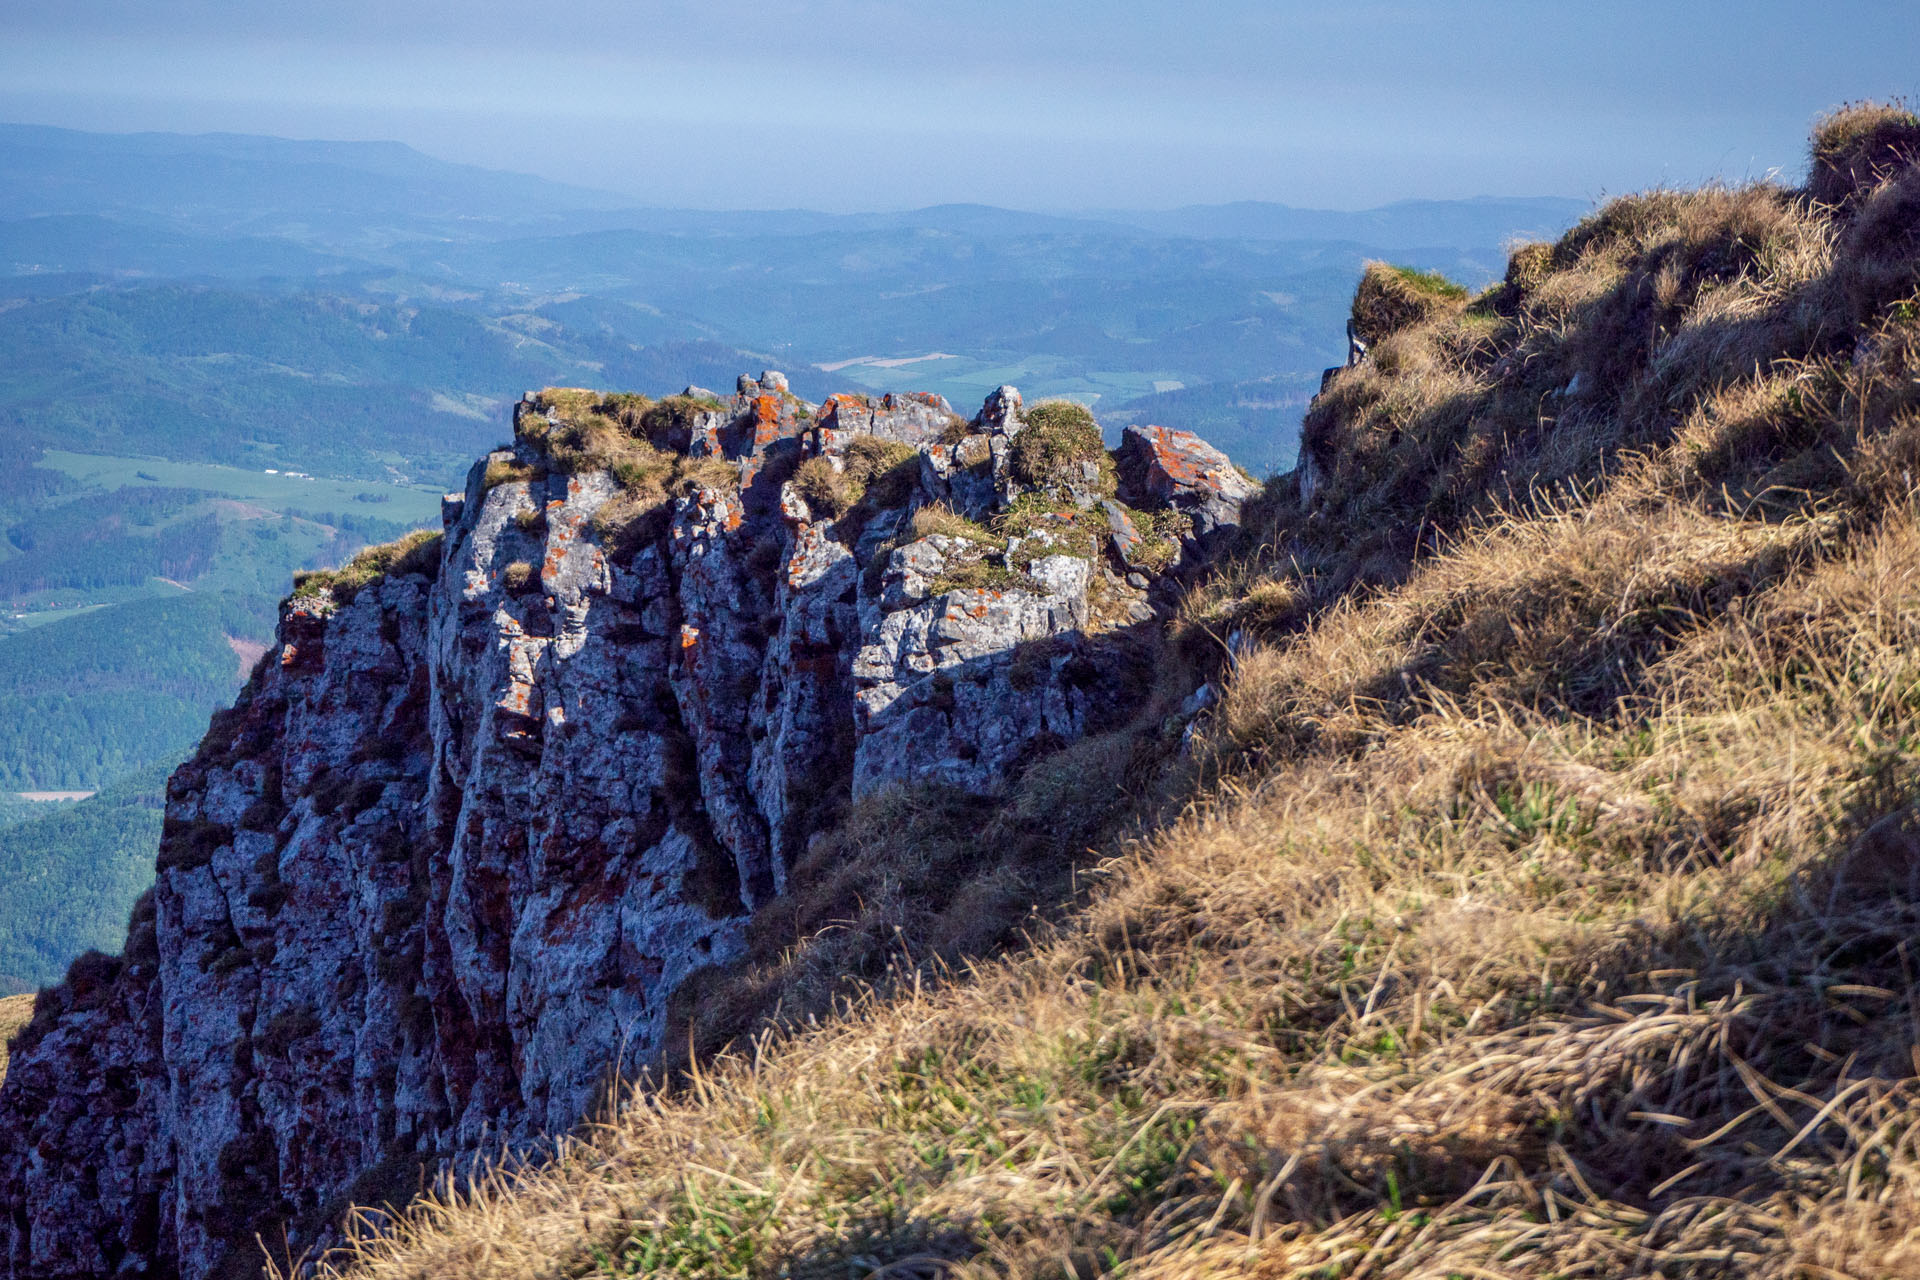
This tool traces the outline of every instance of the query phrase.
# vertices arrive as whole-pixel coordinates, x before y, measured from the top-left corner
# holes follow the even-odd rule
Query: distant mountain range
[[[617,208],[626,201],[592,190],[437,160],[399,143],[302,141],[229,134],[186,135],[162,133],[102,134],[39,126],[0,124],[0,219],[55,213],[143,217],[230,233],[268,231],[324,235],[345,230],[423,231],[464,223],[503,227],[539,223],[545,206],[581,211]]]
[[[1406,200],[1373,209],[1352,212],[1295,208],[1281,204],[1249,201],[1187,207],[1163,212],[1113,211],[1102,216],[1115,222],[1171,236],[1215,239],[1356,241],[1390,251],[1454,244],[1481,244],[1509,239],[1546,239],[1557,235],[1591,208],[1589,201],[1558,197],[1484,197],[1462,200]]]
[[[1250,202],[1162,211],[1097,210],[1069,216],[964,204],[848,215],[799,210],[710,211],[644,207],[619,194],[441,161],[397,143],[302,141],[235,135],[103,134],[0,124],[0,334],[14,358],[0,373],[0,426],[75,448],[241,462],[264,447],[293,467],[339,474],[444,468],[476,447],[524,379],[655,380],[636,389],[660,393],[733,363],[787,365],[798,389],[934,390],[965,407],[1006,381],[1035,397],[1064,394],[1094,405],[1110,429],[1147,414],[1178,414],[1258,471],[1290,463],[1294,422],[1322,367],[1342,354],[1341,317],[1361,263],[1381,255],[1480,284],[1501,271],[1509,241],[1558,233],[1585,209],[1561,198],[1410,201],[1354,213]],[[697,368],[673,374],[693,343],[703,344]],[[377,461],[360,439],[394,442]]]
[[[1047,235],[1151,236],[1206,239],[1354,241],[1385,250],[1499,242],[1514,234],[1553,235],[1587,210],[1589,202],[1559,197],[1405,201],[1357,212],[1304,209],[1253,200],[1159,211],[1095,210],[1063,215],[1017,211],[978,204],[950,204],[897,212],[834,214],[795,209],[718,211],[641,206],[613,192],[438,160],[398,142],[305,141],[231,134],[102,134],[39,126],[0,123],[0,220],[51,214],[92,214],[159,221],[230,234],[264,234],[367,249],[389,238],[423,235],[470,239],[614,229],[670,235],[787,236],[925,229],[982,238]]]

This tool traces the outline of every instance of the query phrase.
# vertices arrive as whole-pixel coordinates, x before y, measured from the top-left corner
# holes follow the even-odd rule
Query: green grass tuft
[[[1468,300],[1469,290],[1438,272],[1427,272],[1377,261],[1367,263],[1349,313],[1356,333],[1372,343]]]
[[[1047,401],[1028,408],[1009,455],[1009,474],[1014,481],[1025,486],[1055,490],[1084,487],[1105,495],[1114,492],[1113,466],[1105,450],[1099,426],[1088,408],[1070,401]],[[1098,477],[1090,482],[1083,475],[1084,463],[1099,467]]]

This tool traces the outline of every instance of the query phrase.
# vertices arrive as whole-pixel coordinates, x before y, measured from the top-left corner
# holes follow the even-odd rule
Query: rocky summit
[[[321,1243],[346,1205],[404,1195],[461,1156],[529,1143],[581,1121],[615,1079],[658,1060],[671,996],[694,973],[739,955],[751,915],[783,895],[795,857],[847,800],[905,784],[991,795],[1031,762],[1124,717],[1140,695],[1122,654],[1229,533],[1256,487],[1220,453],[1185,431],[1132,427],[1112,453],[1086,410],[997,389],[970,421],[934,395],[836,396],[813,406],[769,372],[722,398],[697,388],[664,400],[554,388],[516,406],[513,445],[486,456],[444,505],[443,527],[299,580],[253,679],[171,782],[155,885],[136,909],[121,956],[88,955],[38,1001],[0,1089],[0,1128],[14,1157],[0,1173],[0,1254],[15,1277],[207,1276],[256,1270],[263,1237],[298,1251]]]

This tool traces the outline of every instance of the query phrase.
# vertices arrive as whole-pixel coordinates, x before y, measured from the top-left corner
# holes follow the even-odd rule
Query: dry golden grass
[[[33,992],[19,995],[0,998],[0,1079],[4,1079],[10,1043],[15,1034],[31,1021],[35,1000]]]
[[[916,538],[931,536],[937,534],[964,539],[996,547],[1004,545],[1004,541],[978,523],[953,511],[943,503],[933,503],[914,510],[911,524],[911,534]]]
[[[1867,102],[1848,104],[1821,117],[1815,124],[1811,141],[1809,193],[1817,201],[1840,208],[1896,170],[1920,159],[1920,118],[1903,103]]]
[[[907,444],[861,435],[849,441],[840,457],[815,456],[797,464],[790,479],[793,486],[817,516],[835,520],[851,516],[849,524],[861,527],[879,510],[903,505],[912,494],[918,470],[919,453]],[[857,538],[857,530],[847,529]]]
[[[339,569],[302,571],[294,575],[294,597],[317,595],[326,590],[343,603],[351,599],[357,591],[377,578],[388,575],[424,574],[430,577],[437,575],[443,534],[440,530],[419,529],[391,542],[364,548]]]
[[[790,482],[812,510],[829,519],[836,519],[846,513],[860,497],[860,491],[848,475],[834,465],[834,460],[825,456],[816,456],[805,461],[796,469]]]
[[[483,474],[482,487],[489,490],[503,484],[532,481],[538,474],[531,466],[509,459],[497,459],[489,462]]]
[[[919,469],[919,453],[914,448],[901,442],[862,436],[849,441],[844,452],[848,478],[858,486],[861,494],[871,506],[892,507],[902,505],[912,492]]]
[[[1323,481],[1312,503],[1277,483],[1254,515],[1237,558],[1187,600],[1176,655],[1213,663],[1224,694],[1191,756],[1171,763],[1144,722],[1061,754],[1060,795],[1037,766],[1008,804],[1015,828],[1085,804],[1132,812],[1144,825],[1083,876],[1074,903],[1015,952],[944,971],[911,952],[833,1015],[743,1040],[524,1167],[488,1167],[396,1218],[373,1214],[323,1273],[371,1277],[726,1276],[983,1277],[1920,1277],[1920,317],[1892,283],[1920,272],[1899,173],[1860,198],[1847,226],[1797,193],[1761,186],[1615,201],[1550,249],[1522,248],[1503,286],[1399,328],[1314,405],[1306,442]],[[903,860],[896,905],[969,891],[965,824],[900,797],[901,810],[857,815],[821,846],[820,877],[864,859],[866,884]],[[805,969],[833,930],[831,912],[795,927],[792,958]],[[1854,232],[1876,201],[1890,206],[1870,238]]]

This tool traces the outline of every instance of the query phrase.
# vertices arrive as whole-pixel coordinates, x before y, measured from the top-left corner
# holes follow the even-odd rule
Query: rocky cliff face
[[[788,867],[836,801],[892,785],[939,785],[989,794],[1025,763],[1123,714],[1132,691],[1103,658],[1104,634],[1151,623],[1181,571],[1203,560],[1254,486],[1192,435],[1148,427],[1108,455],[1083,411],[1024,405],[1005,387],[969,422],[935,396],[839,397],[808,406],[771,373],[724,399],[696,391],[658,403],[566,391],[531,397],[516,409],[516,443],[483,459],[445,505],[443,534],[370,554],[341,573],[308,578],[284,606],[277,645],[172,784],[154,889],[137,910],[121,957],[88,956],[40,999],[0,1092],[4,1257],[11,1276],[218,1275],[258,1269],[257,1234],[300,1251],[351,1201],[403,1196],[450,1158],[573,1125],[619,1070],[645,1064],[662,1043],[669,996],[691,972],[737,955],[750,912],[783,892]]]

